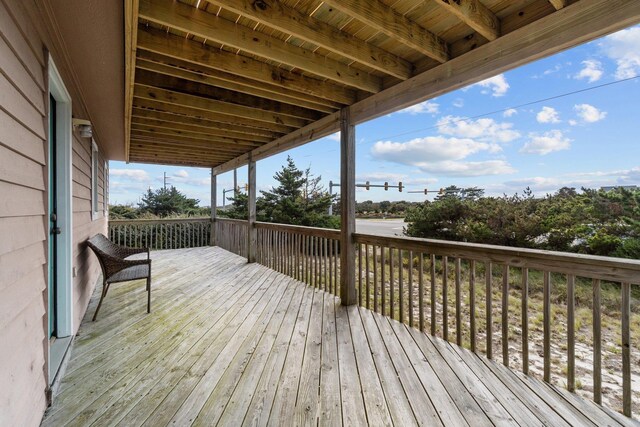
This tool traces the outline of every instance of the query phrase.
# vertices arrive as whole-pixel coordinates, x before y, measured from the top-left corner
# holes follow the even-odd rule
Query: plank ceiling
[[[174,0],[139,0],[127,3],[127,74],[128,78],[126,123],[128,131],[127,161],[138,162],[215,167],[320,119],[325,116],[459,56],[561,9],[570,1],[563,0]]]

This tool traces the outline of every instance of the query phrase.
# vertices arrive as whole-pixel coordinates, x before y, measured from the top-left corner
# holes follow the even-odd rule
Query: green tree
[[[149,213],[160,217],[164,217],[172,215],[191,215],[198,214],[201,209],[198,206],[199,200],[188,197],[179,191],[173,185],[169,189],[161,188],[155,191],[150,189],[142,196],[142,200],[138,204],[138,210],[142,213]]]
[[[327,214],[330,205],[334,199],[321,184],[321,176],[314,177],[309,168],[304,171],[297,168],[292,158],[288,156],[287,163],[273,178],[280,184],[269,191],[261,191],[262,196],[256,201],[257,213],[260,220],[271,222],[296,225],[339,228],[338,219]]]

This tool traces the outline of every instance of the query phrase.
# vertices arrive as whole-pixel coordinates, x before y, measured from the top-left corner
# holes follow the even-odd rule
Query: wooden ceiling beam
[[[225,161],[224,158],[214,159],[204,159],[200,156],[194,155],[186,155],[182,156],[156,153],[142,150],[138,151],[132,150],[130,162],[140,163],[174,165],[201,167],[212,167]]]
[[[237,106],[241,106],[253,110],[279,114],[302,119],[309,121],[314,121],[322,117],[324,114],[320,112],[283,103],[280,103],[269,99],[246,94],[180,78],[143,69],[136,70],[136,83],[209,99]]]
[[[227,20],[189,5],[171,0],[140,0],[140,17],[159,24],[164,25],[247,52],[265,59],[285,64],[344,85],[360,89],[372,93],[378,93],[382,88],[382,80],[378,77],[311,51]]]
[[[549,2],[553,5],[556,10],[559,10],[563,8],[568,5],[568,0],[549,0]]]
[[[142,143],[139,141],[132,139],[132,152],[149,154],[156,154],[160,156],[176,158],[192,157],[197,159],[218,161],[228,159],[230,155],[211,155],[205,150],[196,150],[179,147],[168,146],[160,144],[146,145],[146,142]]]
[[[171,151],[175,153],[194,154],[199,154],[204,157],[220,159],[238,155],[237,153],[225,151],[220,151],[216,146],[200,147],[182,143],[175,143],[171,142],[146,140],[135,137],[132,136],[132,148],[139,150],[145,150],[150,151],[155,150],[159,153]]]
[[[241,117],[247,119],[268,123],[281,124],[297,128],[305,125],[310,121],[284,115],[246,107],[192,95],[140,84],[136,84],[134,90],[134,96],[139,98],[155,100],[165,103],[214,112],[232,117]],[[230,123],[234,123],[234,120],[230,118]]]
[[[167,58],[151,52],[140,51],[136,65],[138,69],[146,70],[195,82],[238,92],[292,105],[296,105],[305,108],[326,113],[330,113],[339,109],[338,105],[331,107],[326,105],[292,97],[286,94],[282,88],[278,91],[270,91],[243,85],[232,82],[212,76],[207,73],[202,73],[190,70],[190,69],[151,60],[144,59],[145,56],[154,56],[162,58],[171,62],[180,62],[171,58]]]
[[[206,145],[215,144],[227,151],[235,151],[244,152],[262,145],[258,143],[253,143],[246,141],[230,141],[217,138],[203,138],[200,136],[185,135],[184,133],[174,132],[168,130],[139,125],[134,127],[132,123],[132,130],[131,135],[144,139],[147,138],[156,141],[193,143]]]
[[[201,128],[207,131],[220,131],[230,136],[237,135],[236,137],[245,139],[258,138],[271,140],[283,135],[283,132],[271,132],[271,131],[234,125],[177,114],[140,108],[134,105],[132,117],[136,119],[153,120],[160,122],[169,123],[173,125],[188,125],[194,128]]]
[[[311,16],[303,14],[277,0],[207,0],[208,2],[246,17],[266,26],[289,34],[340,55],[402,80],[408,79],[412,74],[413,67],[411,63],[374,45],[368,43]]]
[[[257,134],[264,134],[264,132],[288,133],[297,128],[296,127],[275,123],[270,123],[252,120],[241,117],[236,117],[207,110],[191,108],[187,106],[171,104],[147,98],[136,97],[134,100],[134,108],[142,108],[172,114],[197,120],[214,121],[212,122],[227,124],[229,129],[233,129],[237,126],[249,131],[253,131]]]
[[[124,107],[125,151],[125,160],[128,160],[129,148],[129,137],[134,87],[137,38],[137,33],[139,5],[138,0],[124,1],[124,21],[125,43],[124,49],[125,51],[125,103]]]
[[[132,117],[132,124],[150,126],[161,128],[171,129],[177,131],[188,132],[194,134],[200,134],[213,138],[218,137],[245,140],[250,142],[263,143],[269,142],[274,139],[266,137],[233,132],[222,129],[214,129],[200,126],[196,126],[180,123],[170,122],[148,118],[137,117],[135,113],[139,110],[134,109]]]
[[[138,49],[152,52],[187,62],[226,74],[218,74],[217,77],[222,78],[232,76],[232,81],[239,81],[257,88],[277,87],[282,88],[292,97],[303,95],[329,100],[344,105],[349,105],[356,101],[357,96],[354,90],[331,83],[294,73],[249,57],[242,56],[218,49],[150,27],[138,26]],[[314,100],[306,97],[300,99]]]
[[[379,0],[324,0],[324,3],[344,13],[385,34],[394,40],[442,63],[450,59],[447,43],[439,37],[394,10]]]
[[[435,2],[457,17],[463,22],[490,41],[497,39],[500,35],[500,20],[496,15],[479,0],[435,0]]]
[[[150,136],[156,135],[159,138],[183,138],[195,141],[201,141],[207,143],[214,143],[232,147],[242,147],[239,149],[254,148],[263,145],[264,143],[253,141],[242,140],[211,135],[187,132],[182,130],[155,126],[151,124],[145,124],[133,122],[132,125],[132,133],[135,132],[140,135],[144,132]]]

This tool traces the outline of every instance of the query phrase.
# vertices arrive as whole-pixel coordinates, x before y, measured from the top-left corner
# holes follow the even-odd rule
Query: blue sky
[[[514,194],[529,186],[537,195],[551,193],[563,186],[597,188],[604,185],[640,185],[640,77],[640,48],[640,25],[494,77],[478,84],[445,95],[358,126],[356,130],[357,182],[397,184],[401,180],[406,186],[405,192],[357,189],[357,200],[425,200],[424,194],[406,194],[407,190],[438,189],[449,185],[481,187],[488,195]],[[189,196],[200,199],[203,206],[210,205],[209,169],[176,167],[110,162],[110,203],[136,203],[147,188],[160,188],[163,183],[163,172],[167,173],[170,183]],[[275,184],[273,176],[290,154],[300,168],[310,167],[315,175],[321,175],[326,186],[330,180],[339,181],[339,138],[337,134],[258,162],[257,167],[258,190],[268,189]],[[233,174],[229,172],[218,177],[218,205],[222,204],[222,189],[232,188]],[[247,169],[238,169],[238,184],[246,183]],[[573,92],[577,93],[554,99],[549,98]]]

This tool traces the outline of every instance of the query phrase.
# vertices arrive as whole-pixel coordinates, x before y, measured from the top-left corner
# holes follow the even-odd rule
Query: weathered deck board
[[[115,287],[107,297],[98,321],[91,323],[98,288],[76,339],[65,378],[42,425],[121,425],[125,426],[200,425],[418,425],[558,425],[575,424],[617,425],[634,423],[567,392],[512,371],[496,363],[363,308],[341,306],[335,296],[313,288],[216,247],[153,252],[152,314],[144,314],[143,285],[135,282]]]

